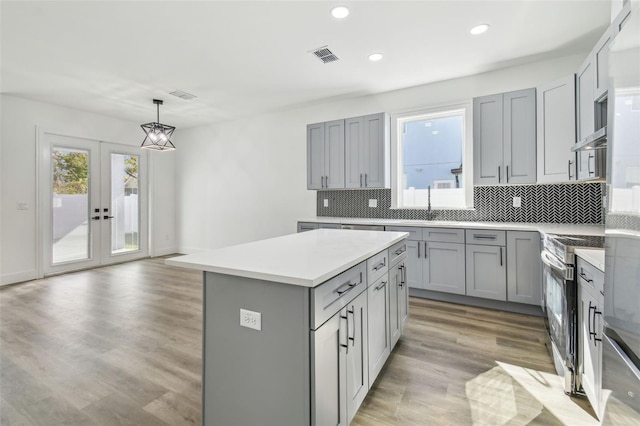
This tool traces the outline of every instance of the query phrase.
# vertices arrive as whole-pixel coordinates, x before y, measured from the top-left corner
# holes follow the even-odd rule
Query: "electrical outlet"
[[[513,201],[512,204],[514,208],[520,208],[521,206],[521,197],[513,197]]]
[[[323,205],[324,207],[328,207],[329,205],[328,199],[324,199],[323,201]]]
[[[241,326],[249,328],[260,331],[261,329],[261,313],[243,309],[240,309],[240,324]]]
[[[19,202],[17,205],[17,209],[20,210],[28,210],[28,204],[25,202]]]
[[[376,199],[369,199],[369,203],[368,204],[370,208],[377,208],[378,202],[378,200]]]

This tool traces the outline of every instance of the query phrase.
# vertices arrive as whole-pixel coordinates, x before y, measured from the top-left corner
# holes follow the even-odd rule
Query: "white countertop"
[[[605,268],[605,250],[596,248],[576,248],[574,251],[575,255],[581,258],[586,261],[600,270],[604,272]]]
[[[474,222],[438,221],[425,221],[393,219],[359,218],[333,217],[326,217],[319,216],[300,220],[300,222],[333,223],[359,225],[411,226],[418,227],[439,227],[473,229],[495,229],[506,230],[535,231],[548,234],[584,235],[604,236],[604,225],[598,224],[570,224],[548,223],[493,222]]]
[[[167,259],[165,263],[169,265],[199,270],[309,287],[314,287],[341,273],[407,237],[406,232],[385,232],[321,229],[242,244],[194,254]]]

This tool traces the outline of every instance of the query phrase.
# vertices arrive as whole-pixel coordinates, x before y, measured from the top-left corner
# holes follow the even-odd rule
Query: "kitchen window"
[[[392,208],[441,209],[463,209],[472,207],[473,194],[472,177],[472,154],[471,103],[446,107],[392,115]]]

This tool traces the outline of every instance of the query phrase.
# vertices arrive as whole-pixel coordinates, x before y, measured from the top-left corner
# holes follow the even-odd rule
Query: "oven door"
[[[576,287],[573,279],[573,268],[564,264],[549,252],[543,249],[541,256],[543,267],[543,281],[545,324],[553,345],[552,353],[558,374],[565,376],[565,391],[573,394],[575,382],[573,375],[576,364],[576,305]]]

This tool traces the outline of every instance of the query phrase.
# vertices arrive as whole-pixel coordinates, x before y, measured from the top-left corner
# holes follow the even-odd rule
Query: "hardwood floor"
[[[0,288],[0,425],[200,425],[202,294],[201,273],[165,266],[162,259],[150,259],[54,277]],[[409,325],[354,420],[352,425],[561,425],[558,411],[541,403],[542,396],[534,397],[536,385],[544,384],[541,395],[549,395],[565,408],[572,401],[559,390],[550,391],[553,367],[543,343],[544,332],[541,318],[411,298]],[[582,424],[590,418],[585,410],[578,409],[580,423],[565,420],[563,424]]]

